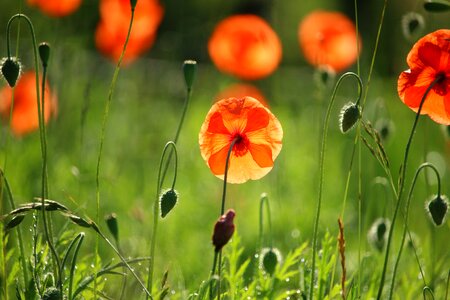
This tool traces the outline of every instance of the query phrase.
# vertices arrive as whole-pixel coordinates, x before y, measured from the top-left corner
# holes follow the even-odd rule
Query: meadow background
[[[176,189],[181,194],[177,206],[159,225],[155,274],[158,279],[168,269],[171,290],[182,298],[197,288],[209,275],[213,258],[211,239],[213,225],[218,217],[223,181],[213,175],[201,157],[198,144],[198,135],[201,125],[217,94],[231,84],[243,81],[218,71],[209,58],[206,44],[216,23],[229,15],[240,12],[252,12],[265,18],[280,37],[283,48],[283,59],[277,70],[267,78],[250,82],[262,91],[284,129],[283,148],[272,171],[263,179],[239,185],[228,185],[227,206],[236,210],[235,224],[247,257],[252,257],[258,244],[259,198],[265,192],[270,199],[274,246],[285,256],[289,251],[312,239],[313,221],[317,198],[319,148],[325,110],[333,87],[319,84],[313,67],[307,64],[299,48],[297,37],[298,24],[306,14],[317,9],[340,11],[353,19],[354,13],[353,1],[212,1],[194,0],[189,1],[160,1],[165,11],[153,47],[137,60],[121,69],[114,94],[107,125],[100,178],[100,216],[117,213],[121,248],[126,257],[148,256],[153,218],[152,214],[160,155],[165,143],[173,138],[186,94],[181,65],[185,59],[197,60],[198,70],[190,103],[178,143],[179,169]],[[115,64],[97,52],[92,36],[99,18],[98,1],[84,1],[76,12],[64,18],[50,18],[23,1],[3,1],[0,5],[0,56],[6,56],[6,23],[13,14],[23,12],[34,22],[38,42],[47,41],[51,46],[48,80],[58,98],[58,114],[47,123],[49,198],[61,202],[79,215],[96,219],[96,167],[103,112]],[[363,118],[378,126],[389,123],[389,134],[384,143],[396,179],[415,114],[399,100],[397,93],[397,77],[406,68],[406,56],[414,42],[406,39],[402,33],[401,16],[411,11],[421,13],[425,20],[424,34],[450,26],[449,13],[432,14],[423,10],[422,1],[389,1]],[[337,219],[340,214],[355,132],[342,135],[338,127],[338,111],[347,101],[356,101],[357,85],[349,79],[341,86],[331,118],[326,159],[322,214],[319,223],[320,236],[328,231],[335,237],[338,233]],[[4,119],[0,133],[0,164],[9,182],[17,204],[25,203],[40,195],[41,158],[38,131],[22,137],[12,136]],[[424,209],[424,203],[436,190],[435,176],[429,171],[429,178],[420,175],[411,204],[410,229],[418,238],[417,246],[423,267],[439,282],[445,281],[450,265],[448,246],[450,222],[438,228],[432,225]],[[362,256],[381,262],[383,255],[371,248],[365,234],[377,217],[392,217],[395,200],[391,192],[374,182],[385,173],[368,150],[362,145],[361,164]],[[413,143],[407,180],[408,188],[415,168],[425,161],[433,162],[440,172],[444,195],[448,190],[450,151],[450,135],[447,128],[422,116]],[[360,74],[366,86],[383,1],[358,1],[362,53],[360,57]],[[355,161],[344,218],[347,247],[347,268],[354,271],[357,267],[358,235],[358,165]],[[407,285],[400,285],[398,294],[413,287],[416,293],[421,293],[421,281],[413,252],[406,250],[401,263]],[[19,55],[25,69],[33,69],[32,51],[28,28],[21,26],[19,40]],[[56,214],[52,217],[56,235],[69,231],[74,235],[82,230]],[[96,235],[88,231],[79,256],[91,261]],[[118,259],[108,246],[100,242],[99,254],[103,263]],[[31,249],[32,218],[26,218],[22,225],[27,249]],[[2,215],[12,210],[4,200],[0,205]],[[16,46],[17,31],[13,31],[11,45]],[[396,235],[400,236],[402,220],[398,219]],[[165,186],[169,187],[172,172],[170,167]],[[115,295],[115,286],[106,284],[108,290]],[[106,230],[105,222],[99,226]]]

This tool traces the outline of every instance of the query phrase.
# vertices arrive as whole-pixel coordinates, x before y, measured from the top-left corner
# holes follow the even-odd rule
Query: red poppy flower
[[[115,61],[119,59],[125,42],[129,26],[131,15],[131,5],[129,0],[101,0],[100,7],[100,13],[101,19],[97,27],[95,38],[96,47],[101,53]],[[133,25],[124,58],[124,63],[130,63],[144,52],[151,48],[155,40],[157,29],[162,19],[164,11],[162,7],[157,0],[139,0],[136,5]]]
[[[300,46],[307,61],[314,66],[328,65],[337,72],[346,69],[355,62],[358,56],[358,52],[356,30],[352,21],[344,15],[338,12],[314,11],[304,18],[302,22],[299,24],[298,35]]]
[[[63,17],[69,15],[77,10],[81,4],[82,0],[28,0],[28,4],[38,7],[42,12],[50,16],[55,17]]]
[[[23,74],[19,79],[16,85],[14,93],[14,105],[12,113],[11,126],[11,130],[15,135],[20,136],[38,129],[39,125],[36,92],[36,76],[34,71],[30,71]],[[8,119],[10,114],[12,96],[12,88],[5,86],[0,92],[0,113],[4,119]],[[51,94],[49,86],[46,84],[45,91],[44,121],[47,123],[51,115],[54,110],[56,101]]]
[[[281,150],[283,133],[281,125],[274,115],[256,99],[249,97],[231,98],[220,100],[214,104],[208,113],[199,133],[199,143],[202,156],[214,175],[222,179],[224,178],[225,167],[227,155],[233,141],[235,142],[230,156],[227,181],[231,183],[243,183],[250,179],[255,180],[265,176],[272,168],[275,160]]]
[[[421,101],[427,89],[433,81],[438,80],[428,94],[422,107],[421,114],[427,114],[436,122],[450,126],[450,30],[446,29],[441,29],[425,36],[418,41],[412,48],[407,57],[407,63],[410,68],[400,74],[398,81],[398,93],[402,101],[413,110],[417,112]]]
[[[208,52],[213,62],[220,71],[245,79],[259,79],[267,76],[273,72],[277,67],[281,59],[282,51],[280,40],[276,34],[266,21],[255,15],[234,15],[223,20],[217,25],[208,43]]]
[[[261,102],[264,106],[269,107],[266,99],[262,92],[254,85],[241,83],[237,83],[231,85],[225,89],[220,92],[216,97],[216,101],[223,99],[234,97],[235,98],[242,98],[246,96],[249,96]]]

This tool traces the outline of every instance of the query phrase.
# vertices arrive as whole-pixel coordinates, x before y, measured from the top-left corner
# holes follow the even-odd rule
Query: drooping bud
[[[168,189],[161,194],[160,199],[160,209],[161,217],[163,218],[173,209],[177,202],[179,196],[176,190],[172,189]]]
[[[340,113],[339,123],[340,129],[342,133],[345,133],[353,127],[359,119],[360,117],[360,111],[359,106],[351,102],[350,102],[343,106]]]
[[[379,133],[382,140],[383,141],[384,141],[388,140],[395,130],[395,128],[393,122],[387,119],[381,119],[377,121],[375,125],[375,128]]]
[[[369,230],[367,237],[370,244],[379,251],[382,251],[385,245],[387,238],[388,233],[390,226],[390,222],[388,219],[382,218],[378,218],[372,225]]]
[[[188,90],[191,90],[193,83],[195,79],[197,68],[197,62],[194,60],[185,60],[183,64],[183,71],[186,85]]]
[[[274,273],[277,265],[281,263],[282,258],[281,254],[278,249],[274,248],[265,248],[261,250],[260,261],[260,265],[259,263],[260,268],[264,270],[264,271],[272,276]]]
[[[447,196],[443,195],[432,196],[432,200],[428,201],[426,208],[433,222],[436,226],[439,226],[443,224],[446,215],[448,210],[448,205],[449,207]]]
[[[414,40],[423,34],[422,33],[422,32],[425,26],[424,18],[419,14],[415,12],[409,12],[402,17],[402,28],[403,34],[407,40]]]
[[[333,85],[336,74],[336,73],[330,66],[326,65],[322,65],[315,69],[314,75],[314,79],[318,86],[323,87],[329,87]]]
[[[112,213],[105,216],[105,221],[110,232],[113,236],[116,242],[120,241],[119,240],[119,230],[118,226],[117,215],[114,213]]]
[[[45,67],[43,68],[47,67],[49,58],[50,56],[50,46],[48,43],[44,42],[40,44],[38,50],[39,50],[39,54],[42,64]]]
[[[235,215],[234,209],[229,209],[226,213],[219,218],[214,227],[214,230],[212,238],[212,242],[215,247],[215,252],[219,252],[228,242],[231,238],[235,230],[235,226],[233,222]]]
[[[3,58],[1,62],[1,73],[2,75],[8,83],[10,87],[14,87],[20,75],[21,71],[21,65],[17,58],[13,57],[9,57],[7,58]]]

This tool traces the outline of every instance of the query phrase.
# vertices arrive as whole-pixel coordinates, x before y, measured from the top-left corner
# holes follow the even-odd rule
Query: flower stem
[[[357,80],[359,87],[359,91],[357,100],[356,104],[358,105],[360,101],[361,97],[362,87],[362,83],[360,77],[356,74],[352,72],[347,72],[340,77],[337,82],[332,94],[330,102],[328,106],[326,114],[325,119],[321,144],[319,167],[319,186],[317,206],[314,222],[312,249],[312,266],[311,270],[310,291],[310,295],[309,299],[313,299],[314,284],[315,278],[315,264],[317,247],[317,243],[318,227],[320,215],[322,198],[322,194],[324,173],[324,163],[326,147],[326,141],[328,130],[329,121],[331,113],[331,109],[333,104],[339,87],[342,82],[342,80],[349,76],[353,77]]]
[[[153,216],[154,218],[152,231],[151,240],[150,256],[148,278],[147,284],[147,288],[150,292],[152,291],[155,255],[156,241],[156,237],[159,218],[159,198],[164,179],[162,176],[163,164],[165,156],[170,146],[175,155],[174,172],[174,177],[172,183],[172,190],[176,184],[178,160],[176,144],[172,140],[166,143],[161,156],[159,168],[157,182],[156,193],[155,200],[153,208]],[[170,162],[170,156],[167,161]]]
[[[434,85],[442,80],[444,75],[438,75],[434,80],[427,88],[422,98],[419,106],[417,112],[405,150],[404,158],[403,162],[401,166],[401,173],[399,179],[399,185],[398,189],[397,200],[389,232],[385,255],[382,272],[381,276],[380,283],[377,295],[377,300],[381,299],[383,290],[386,273],[389,257],[390,248],[396,219],[402,198],[407,167],[409,152],[421,112],[427,96],[430,91],[434,86]]]
[[[441,194],[441,183],[439,173],[435,166],[430,163],[422,163],[416,171],[411,185],[406,204],[404,225],[402,237],[398,254],[395,263],[391,281],[390,293],[389,294],[389,299],[392,299],[395,282],[396,274],[401,256],[406,236],[408,225],[408,221],[410,202],[415,185],[420,171],[426,168],[431,168],[435,172],[437,179],[438,184],[438,188],[437,195],[440,196]]]
[[[259,249],[257,250],[261,250],[263,247],[263,228],[264,224],[263,220],[264,212],[264,204],[266,204],[266,212],[268,221],[268,225],[269,233],[268,232],[269,240],[269,247],[272,249],[273,244],[272,239],[272,228],[271,215],[270,210],[269,199],[266,193],[261,194],[260,205],[260,211],[259,209],[260,217],[260,222],[259,227],[260,225],[259,232]]]

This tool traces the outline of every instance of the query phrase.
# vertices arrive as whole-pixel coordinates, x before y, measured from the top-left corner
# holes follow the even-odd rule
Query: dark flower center
[[[441,96],[443,96],[447,94],[447,90],[449,85],[450,85],[450,78],[447,78],[446,73],[442,71],[437,73],[435,78],[436,82],[434,88],[433,88],[436,93]]]
[[[250,143],[248,138],[245,134],[241,133],[235,133],[232,140],[235,140],[235,143],[233,147],[233,151],[234,155],[238,157],[243,156],[247,153],[249,144]]]

